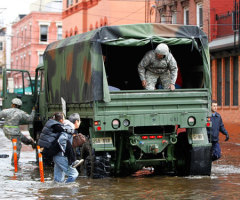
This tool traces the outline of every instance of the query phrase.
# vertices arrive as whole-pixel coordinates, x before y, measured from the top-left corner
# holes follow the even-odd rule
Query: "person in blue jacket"
[[[217,110],[217,102],[216,100],[212,100],[211,107],[212,115],[211,117],[212,127],[207,128],[207,131],[209,140],[212,144],[212,161],[218,160],[221,156],[221,150],[219,142],[219,132],[223,133],[226,137],[225,141],[228,141],[229,139],[229,135],[226,129],[225,128],[220,114],[216,112]]]

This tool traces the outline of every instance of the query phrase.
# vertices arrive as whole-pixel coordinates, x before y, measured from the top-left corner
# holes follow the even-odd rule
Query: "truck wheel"
[[[95,178],[93,179],[109,177],[110,175],[110,167],[111,169],[110,162],[110,155],[106,152],[95,152],[94,149],[93,150],[91,146],[88,142],[84,144],[83,143],[82,152],[81,150],[82,158],[83,160],[84,158],[84,164],[82,168],[86,175],[87,176],[90,178]]]
[[[185,131],[184,133],[180,133],[178,136],[178,141],[176,145],[175,154],[177,159],[176,166],[177,175],[183,176],[194,175],[210,175],[211,173],[211,146],[207,146],[193,147],[188,143],[187,133]]]

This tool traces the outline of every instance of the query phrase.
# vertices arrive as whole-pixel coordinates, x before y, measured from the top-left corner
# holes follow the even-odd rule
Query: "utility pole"
[[[151,0],[145,0],[145,23],[148,23],[150,18],[150,4]]]
[[[3,12],[8,8],[0,8],[0,27],[3,26],[4,26],[4,20],[3,15],[4,17]]]
[[[40,13],[42,10],[42,0],[40,0],[40,4],[39,9]]]

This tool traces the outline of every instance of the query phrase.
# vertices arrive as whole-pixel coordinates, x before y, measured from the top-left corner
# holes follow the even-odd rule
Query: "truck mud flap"
[[[210,175],[211,173],[211,167],[212,163],[211,156],[211,146],[202,146],[200,147],[192,147],[192,149],[190,151],[190,175]]]

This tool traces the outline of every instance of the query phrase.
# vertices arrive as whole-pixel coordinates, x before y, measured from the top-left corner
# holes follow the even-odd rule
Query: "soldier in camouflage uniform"
[[[177,74],[178,70],[176,61],[173,56],[169,51],[169,49],[167,45],[163,43],[160,43],[155,50],[150,50],[152,51],[147,52],[141,61],[138,66],[138,70],[140,78],[142,82],[142,85],[145,89],[150,90],[154,90],[158,79],[159,78],[161,82],[163,89],[168,89],[175,90],[175,83],[177,78]]]
[[[35,109],[32,110],[31,115],[29,115],[25,112],[19,109],[22,105],[22,101],[18,98],[14,98],[12,101],[12,108],[2,110],[0,113],[0,118],[4,118],[5,122],[4,123],[3,130],[5,135],[9,140],[16,139],[17,139],[17,145],[16,143],[17,149],[17,157],[19,161],[21,148],[22,147],[21,142],[22,142],[27,145],[31,144],[34,149],[36,145],[33,140],[34,139],[29,139],[20,132],[19,125],[20,121],[22,120],[30,122],[33,121],[35,113]],[[11,162],[12,166],[14,164],[13,155],[12,153],[12,158]]]

